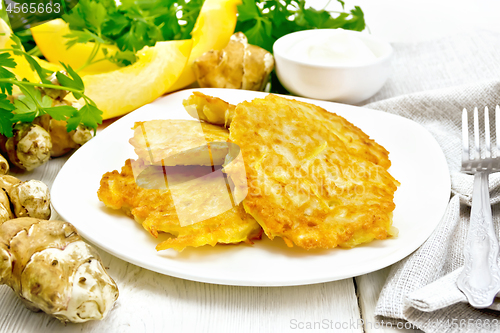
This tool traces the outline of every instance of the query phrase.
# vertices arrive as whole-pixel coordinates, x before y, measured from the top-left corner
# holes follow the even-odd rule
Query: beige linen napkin
[[[468,305],[466,298],[456,286],[455,282],[463,265],[463,251],[469,222],[473,177],[460,173],[461,149],[461,113],[463,108],[470,110],[477,106],[482,109],[487,105],[492,111],[500,101],[500,35],[490,32],[483,31],[419,44],[395,44],[394,74],[381,92],[374,96],[366,107],[377,109],[400,115],[420,123],[432,134],[440,145],[447,159],[451,177],[452,187],[451,199],[444,217],[431,237],[413,254],[393,266],[380,296],[375,313],[378,319],[395,324],[401,320],[405,320],[427,332],[500,332],[500,311],[500,301],[499,297],[490,309],[478,310]],[[493,217],[498,237],[500,234],[500,174],[493,174],[489,178]],[[383,99],[402,94],[407,95]]]

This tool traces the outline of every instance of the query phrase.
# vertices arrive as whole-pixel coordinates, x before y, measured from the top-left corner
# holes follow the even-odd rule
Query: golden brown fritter
[[[387,169],[390,167],[391,163],[388,157],[389,153],[385,148],[378,144],[358,128],[342,117],[330,112],[324,112],[325,110],[317,106],[310,104],[297,101],[294,100],[292,104],[298,109],[307,114],[311,114],[312,119],[322,123],[345,144],[349,152],[359,155],[362,158],[366,159]],[[194,92],[191,96],[183,102],[186,111],[193,117],[217,125],[224,126],[229,128],[233,119],[236,107],[218,98],[205,95],[199,92]],[[287,110],[281,110],[277,107],[271,106],[274,104],[287,107],[279,102],[283,98],[270,94],[265,98],[269,103],[269,107],[265,109],[265,112],[285,112],[292,118],[294,114]]]
[[[221,172],[211,172],[211,166],[207,169],[191,168],[171,168],[166,171],[169,186],[167,190],[164,181],[164,172],[160,166],[155,172],[154,167],[147,168],[149,172],[142,181],[158,189],[148,189],[138,186],[135,180],[132,164],[137,162],[128,159],[120,174],[117,170],[103,175],[98,192],[99,199],[107,206],[114,209],[121,209],[138,222],[156,238],[160,232],[169,233],[172,237],[157,245],[156,250],[162,250],[172,248],[181,252],[186,246],[197,247],[209,244],[213,246],[218,243],[226,244],[244,242],[251,243],[251,239],[260,239],[262,231],[259,225],[250,215],[246,213],[241,204],[233,208],[231,198]],[[142,165],[133,168],[144,169]]]
[[[225,128],[193,120],[150,120],[152,121],[138,122],[134,124],[134,136],[128,141],[134,146],[136,154],[144,161],[152,165],[163,165],[167,166],[186,165],[200,165],[205,166],[218,165],[222,165],[227,154],[228,150],[226,142],[229,134]]]
[[[390,163],[384,149],[377,145],[362,132],[342,118],[314,105],[270,95],[268,97],[238,104],[230,129],[230,141],[240,147],[246,169],[248,185],[248,195],[243,202],[246,211],[256,219],[270,238],[282,237],[289,246],[295,244],[306,249],[342,247],[350,247],[377,239],[384,239],[393,234],[392,222],[393,200],[398,183],[386,170]],[[237,188],[244,185],[236,184]]]
[[[226,102],[219,98],[206,95],[200,92],[194,91],[187,99],[182,102],[188,114],[194,118],[202,120],[212,124],[223,126],[228,129],[234,115],[235,106]]]

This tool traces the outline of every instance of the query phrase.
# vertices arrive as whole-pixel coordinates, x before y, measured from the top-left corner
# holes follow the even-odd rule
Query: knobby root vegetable
[[[257,46],[248,44],[246,36],[239,31],[232,36],[227,46],[222,50],[214,50],[206,52],[194,62],[193,67],[194,72],[200,87],[223,88],[229,88],[251,90],[263,90],[268,82],[269,75],[274,67],[274,59],[271,53]]]
[[[49,219],[51,214],[50,205],[50,193],[48,187],[43,182],[36,180],[28,180],[30,181],[21,182],[13,186],[8,193],[14,210],[13,212],[16,217],[31,217],[43,219]]]
[[[0,189],[0,223],[2,223],[8,220],[15,218],[15,216],[12,211],[11,208],[11,203],[9,197],[6,192],[2,189]]]
[[[13,176],[9,175],[1,175],[0,178],[0,188],[1,188],[6,192],[8,193],[13,186],[21,182],[22,181]]]
[[[21,123],[14,128],[14,136],[9,138],[0,135],[0,150],[6,154],[12,164],[24,170],[30,171],[43,164],[49,160],[52,147],[52,142],[49,133],[43,128],[35,124]]]
[[[55,120],[49,115],[44,115],[35,119],[34,123],[42,126],[50,135],[52,144],[51,153],[50,151],[52,157],[59,157],[81,146],[92,138],[92,134],[91,130],[83,125],[78,125],[77,129],[72,131],[68,132],[66,127],[67,123],[63,120]],[[56,105],[64,105],[64,103],[59,103]],[[78,108],[78,106],[74,104],[72,105]]]
[[[56,157],[61,156],[79,147],[91,139],[93,135],[89,128],[81,124],[74,130],[67,132],[67,122],[63,120],[55,120],[50,115],[46,114],[34,119],[32,123],[20,123],[16,124],[13,131],[14,135],[10,139],[0,134],[0,151],[4,152],[4,157],[0,157],[0,174],[7,174],[9,165],[6,158],[14,165],[23,170],[30,171],[43,164],[48,161],[50,157]],[[81,106],[78,102],[71,102],[64,99],[68,92],[64,90],[45,88],[40,88],[42,95],[48,95],[53,99],[52,106],[59,106],[70,105],[80,110]],[[53,74],[50,78],[52,84],[59,85],[57,78]],[[12,102],[20,96],[9,96]]]
[[[0,175],[0,223],[18,217],[30,217],[44,219],[49,219],[51,214],[50,203],[50,193],[48,187],[43,182],[36,180],[31,180],[22,182],[15,177],[7,175]]]
[[[64,322],[72,322],[77,323],[93,320],[101,320],[108,314],[119,295],[117,286],[113,280],[107,273],[96,251],[82,240],[73,226],[66,222],[52,220],[52,221],[26,217],[9,220],[0,224],[0,284],[5,284],[12,288],[29,309],[36,311],[40,310]]]
[[[10,168],[9,169],[9,164],[7,160],[4,156],[0,155],[0,175],[4,175],[8,173]]]

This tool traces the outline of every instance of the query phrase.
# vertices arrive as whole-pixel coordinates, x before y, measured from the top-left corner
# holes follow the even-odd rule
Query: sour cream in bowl
[[[316,99],[327,100],[353,104],[358,103],[369,98],[382,88],[390,74],[390,61],[393,51],[391,45],[369,34],[341,29],[316,29],[297,32],[286,35],[277,40],[273,47],[277,76],[284,87],[293,94]]]

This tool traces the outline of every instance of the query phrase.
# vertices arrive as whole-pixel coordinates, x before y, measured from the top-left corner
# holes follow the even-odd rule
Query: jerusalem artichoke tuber
[[[11,213],[10,209],[5,206],[4,204],[0,203],[0,223],[2,223],[6,221],[11,219]]]
[[[52,220],[50,221],[25,217],[9,220],[0,224],[0,284],[5,284],[11,287],[30,310],[37,311],[41,310],[54,317],[64,322],[84,322],[90,320],[101,320],[107,315],[118,297],[118,289],[115,283],[105,270],[98,254],[93,248],[82,240],[73,226],[66,222]]]
[[[24,170],[30,171],[43,164],[49,160],[52,147],[52,143],[49,133],[42,127],[34,124],[23,123],[16,125],[14,131],[14,136],[9,138],[0,135],[0,150],[6,154],[12,164]]]
[[[1,188],[6,192],[8,193],[13,186],[21,182],[22,181],[13,176],[9,175],[0,175],[0,188]]]
[[[11,205],[10,200],[7,194],[4,190],[0,189],[0,224],[8,220],[15,218],[15,216],[12,211],[11,209]]]
[[[43,182],[36,180],[31,180],[22,182],[15,177],[7,175],[0,175],[0,204],[3,204],[9,214],[10,219],[17,217],[30,217],[44,219],[49,219],[51,214],[50,205],[50,195],[48,187]],[[0,221],[3,222],[1,218]]]
[[[35,118],[31,123],[27,122],[17,122],[13,128],[13,137],[7,137],[4,135],[0,135],[0,150],[4,155],[4,157],[0,156],[0,174],[7,174],[9,165],[5,157],[14,165],[23,170],[30,171],[43,164],[48,161],[50,157],[56,157],[61,156],[74,149],[79,147],[91,139],[93,135],[90,129],[82,124],[78,124],[77,129],[67,132],[67,121],[54,119],[48,114],[44,114]],[[39,88],[42,96],[49,96],[49,102],[52,101],[52,107],[63,106],[69,106],[78,110],[82,107],[78,102],[71,102],[63,98],[69,93],[65,90],[46,88]],[[9,100],[14,103],[27,96],[21,95],[15,96],[8,96]],[[60,85],[54,73],[49,79],[55,85]]]
[[[42,127],[50,134],[52,146],[50,153],[52,157],[59,157],[81,146],[92,138],[92,133],[90,129],[80,124],[76,130],[68,132],[66,126],[67,122],[63,120],[55,120],[49,115],[44,115],[35,119],[34,123]]]
[[[0,155],[0,174],[6,174],[8,173],[10,168],[9,169],[9,164],[7,160],[4,156]]]
[[[267,84],[269,76],[274,67],[274,59],[271,53],[257,46],[248,44],[246,36],[242,32],[238,32],[232,35],[226,48],[219,50],[212,50],[205,53],[194,62],[193,67],[194,72],[200,87],[223,88],[230,88],[250,90],[263,90]]]
[[[48,187],[43,182],[35,180],[24,181],[13,186],[8,193],[13,207],[13,212],[16,217],[31,217],[43,219],[49,219],[51,214],[50,205],[50,195]]]

